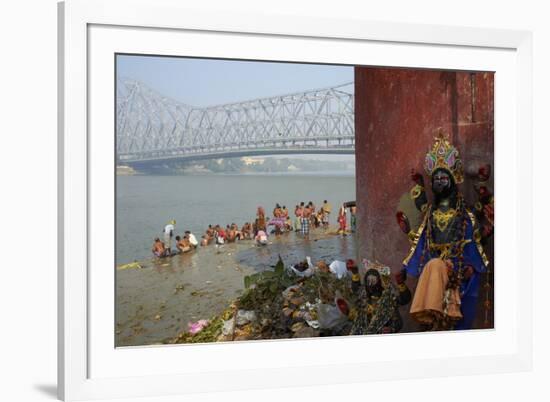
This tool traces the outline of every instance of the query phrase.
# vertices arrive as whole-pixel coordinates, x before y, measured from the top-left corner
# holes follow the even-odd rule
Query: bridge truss
[[[353,83],[298,93],[201,108],[193,107],[166,97],[135,80],[117,79],[117,111],[116,116],[117,156],[120,163],[135,163],[152,161],[187,160],[221,157],[282,153],[354,153],[354,102]]]

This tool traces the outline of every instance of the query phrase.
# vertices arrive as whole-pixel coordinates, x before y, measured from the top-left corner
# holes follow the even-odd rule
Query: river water
[[[275,264],[280,256],[287,265],[301,261],[308,255],[316,262],[322,259],[329,263],[335,259],[355,258],[356,240],[354,235],[341,236],[334,234],[337,208],[341,203],[355,199],[355,180],[353,176],[319,175],[222,175],[186,176],[117,176],[117,265],[139,260],[139,268],[121,268],[116,270],[116,343],[117,347],[158,344],[186,330],[188,322],[209,318],[220,313],[243,292],[243,279],[246,275],[267,269]],[[308,239],[294,233],[286,233],[280,236],[270,236],[270,245],[257,248],[251,240],[230,243],[219,249],[213,246],[201,247],[190,253],[162,259],[151,258],[150,248],[154,237],[161,237],[163,227],[168,220],[175,218],[177,235],[189,229],[199,237],[208,224],[243,223],[254,219],[257,206],[262,204],[268,214],[276,202],[287,206],[292,213],[296,203],[312,201],[319,206],[325,198],[332,204],[331,229],[313,229]]]
[[[257,207],[262,205],[269,217],[275,204],[286,205],[292,217],[296,204],[302,201],[306,202],[312,201],[318,208],[326,198],[332,205],[331,225],[335,225],[338,206],[347,201],[355,200],[355,176],[351,174],[340,174],[327,172],[311,174],[256,175],[126,176],[118,176],[116,186],[116,261],[117,265],[151,257],[151,247],[155,237],[162,237],[162,230],[169,220],[176,219],[176,234],[181,234],[186,230],[192,231],[199,240],[209,224],[219,224],[224,226],[234,222],[241,227],[245,221],[254,221]]]

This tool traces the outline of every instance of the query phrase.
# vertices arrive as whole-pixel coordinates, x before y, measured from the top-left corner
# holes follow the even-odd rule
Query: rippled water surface
[[[262,205],[269,216],[276,202],[286,205],[292,215],[296,203],[313,201],[319,207],[325,198],[334,206],[330,224],[336,225],[336,216],[337,208],[341,203],[355,199],[355,176],[337,176],[328,174],[318,175],[211,175],[189,176],[117,176],[116,213],[116,263],[121,264],[151,257],[150,250],[154,237],[162,237],[162,229],[171,218],[176,220],[176,234],[180,234],[189,229],[199,238],[209,224],[225,225],[234,222],[240,226],[247,221],[254,221],[257,206]]]

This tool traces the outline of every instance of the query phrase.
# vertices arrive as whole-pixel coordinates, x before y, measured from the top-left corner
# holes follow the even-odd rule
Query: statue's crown
[[[391,275],[391,268],[377,261],[372,261],[367,259],[363,259],[363,265],[365,269],[365,270],[374,269],[378,271],[382,278],[383,277],[390,277]]]
[[[463,167],[461,159],[460,159],[458,150],[454,147],[444,135],[442,131],[440,131],[430,151],[426,154],[425,161],[425,169],[427,174],[431,177],[434,171],[439,168],[442,168],[448,171],[453,177],[457,184],[463,182]]]

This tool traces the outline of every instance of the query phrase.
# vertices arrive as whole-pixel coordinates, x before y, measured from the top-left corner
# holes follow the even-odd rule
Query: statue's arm
[[[411,300],[412,296],[410,290],[405,282],[407,277],[407,270],[403,268],[400,272],[395,275],[395,279],[397,284],[398,293],[397,297],[397,301],[399,305],[404,305],[408,304]]]
[[[484,251],[482,241],[483,239],[479,223],[474,213],[467,211],[470,222],[467,227],[466,232],[466,238],[470,240],[464,245],[463,258],[465,266],[471,266],[476,272],[485,272],[489,262],[487,257]]]
[[[415,240],[416,234],[412,229],[411,231],[411,226],[408,218],[404,212],[400,211],[399,210],[396,214],[396,219],[399,226],[403,233],[405,233],[408,237],[411,242]]]
[[[416,208],[420,211],[424,212],[426,208],[428,203],[427,196],[425,190],[424,184],[424,180],[423,176],[414,169],[411,169],[411,179],[415,184],[410,191],[411,198],[414,200]]]
[[[410,191],[410,195],[414,202],[417,209],[422,212],[426,211],[428,204],[427,196],[425,191],[424,184],[424,177],[413,169],[411,171],[411,179],[415,184]],[[411,226],[408,218],[403,211],[398,211],[396,215],[396,219],[398,224],[403,232],[408,235],[411,240],[414,240],[415,233],[411,231]]]
[[[487,164],[480,167],[477,173],[477,182],[474,186],[477,196],[477,201],[475,204],[475,213],[479,227],[479,229],[481,236],[481,241],[485,244],[488,239],[494,234],[494,196],[493,194],[486,185],[491,175],[491,166]]]

